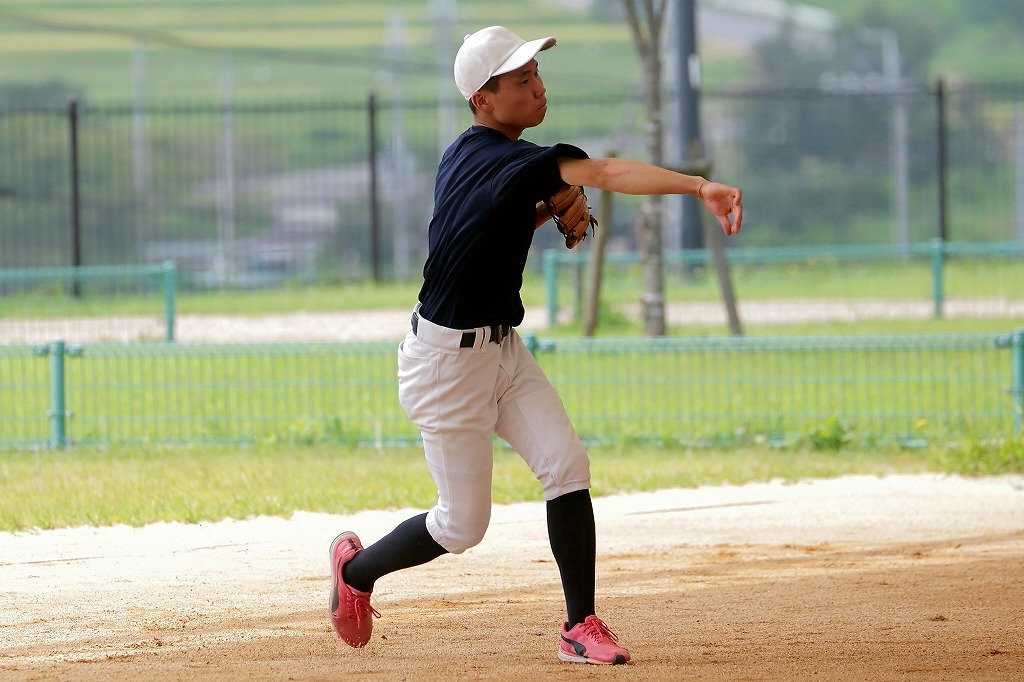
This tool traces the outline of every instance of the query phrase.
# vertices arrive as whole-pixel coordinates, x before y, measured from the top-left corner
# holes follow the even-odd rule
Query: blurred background
[[[671,445],[808,443],[819,448],[1017,437],[1024,431],[1024,4],[1019,0],[822,0],[800,4],[773,0],[409,0],[386,2],[342,0],[0,0],[0,447],[60,447],[69,443],[211,442],[409,442],[418,436],[395,401],[394,345],[406,333],[425,255],[435,169],[442,151],[472,120],[452,78],[452,60],[465,33],[501,23],[527,38],[555,35],[559,45],[539,57],[550,105],[546,122],[524,136],[537,143],[570,142],[597,156],[615,154],[698,171],[744,189],[745,228],[719,251],[692,198],[654,201],[592,193],[602,235],[569,253],[553,228],[538,231],[524,280],[524,335],[574,412],[582,436],[593,442],[652,442]],[[631,18],[664,6],[658,32]]]
[[[527,37],[555,35],[559,45],[540,59],[552,106],[546,123],[524,136],[535,142],[571,141],[591,153],[646,158],[643,68],[620,0],[507,1],[415,0],[388,2],[329,1],[4,0],[0,5],[0,268],[119,265],[175,261],[184,288],[247,288],[374,279],[415,281],[423,262],[435,167],[441,151],[471,120],[451,79],[451,61],[464,33],[499,22]],[[685,64],[699,105],[700,133],[714,176],[745,188],[746,228],[730,247],[925,243],[936,237],[963,242],[1024,242],[1024,5],[1015,0],[878,1],[832,0],[801,4],[764,0],[699,0],[695,4],[698,65]],[[681,164],[679,21],[672,15],[682,3],[670,2],[662,33],[665,163]],[[612,252],[637,249],[637,200],[622,199],[610,226]],[[677,205],[666,201],[661,215],[666,250],[702,245]],[[553,229],[538,233],[537,250],[558,245]]]

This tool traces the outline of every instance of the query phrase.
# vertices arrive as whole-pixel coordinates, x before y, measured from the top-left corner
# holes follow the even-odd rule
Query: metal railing
[[[562,396],[580,436],[590,442],[655,442],[673,444],[748,442],[784,443],[811,436],[821,440],[915,443],[1020,435],[1024,410],[1024,330],[1002,334],[960,334],[730,338],[539,339],[528,335],[527,341]],[[398,404],[393,343],[303,344],[95,344],[76,346],[58,340],[39,346],[0,346],[0,448],[62,447],[71,444],[258,442],[416,443],[419,435]]]
[[[49,332],[45,338],[54,336],[53,329],[59,325],[61,319],[47,316],[37,309],[40,304],[53,308],[56,298],[63,296],[80,301],[86,296],[94,294],[107,297],[126,296],[137,299],[142,295],[157,295],[162,309],[158,316],[163,328],[161,338],[166,341],[174,341],[178,276],[176,264],[170,260],[159,264],[0,269],[0,293],[9,294],[6,304],[0,298],[0,344],[8,343],[26,336],[36,336]],[[116,318],[105,316],[97,322],[111,332],[117,324]],[[25,302],[20,309],[13,307],[14,294],[18,294]]]
[[[928,264],[929,282],[933,318],[942,319],[949,292],[946,282],[946,271],[952,259],[971,259],[980,265],[996,261],[1013,262],[1020,266],[1019,279],[1006,287],[1016,299],[1024,299],[1024,242],[972,243],[949,242],[936,238],[926,243],[917,243],[904,246],[890,244],[744,248],[725,249],[725,258],[729,265],[739,267],[757,265],[803,264],[810,263],[830,265],[859,262],[878,263],[883,261]],[[559,308],[559,282],[564,268],[570,268],[576,271],[592,265],[593,251],[574,252],[549,248],[543,254],[543,268],[545,287],[545,304],[548,326],[556,325]],[[695,267],[709,268],[713,258],[709,249],[667,251],[664,255],[665,265],[688,269]],[[639,266],[642,258],[638,252],[606,253],[604,263],[610,266]],[[890,292],[889,298],[902,298],[912,295],[905,292]],[[845,298],[854,299],[862,296],[852,294]],[[738,294],[741,301],[745,298],[742,289]]]
[[[176,341],[176,315],[179,280],[175,262],[151,265],[0,269],[0,318],[0,344],[24,343],[35,344],[59,337],[70,343],[103,340],[139,341],[146,337],[168,341]],[[911,265],[919,269],[914,290],[885,292],[885,299],[929,298],[933,319],[943,318],[951,294],[957,295],[956,287],[968,283],[975,289],[987,287],[998,300],[1024,307],[1024,243],[962,243],[933,240],[901,247],[887,244],[854,246],[753,248],[726,249],[726,258],[736,273],[759,265],[792,266],[811,264],[820,267],[854,263],[873,265],[892,263]],[[557,323],[566,271],[576,273],[577,287],[582,280],[579,274],[592,263],[592,251],[545,250],[543,268],[547,325],[552,326]],[[665,264],[683,269],[710,267],[710,252],[703,250],[666,251]],[[152,305],[159,313],[138,316],[111,313],[107,300],[126,296],[136,302],[129,308]],[[606,254],[604,263],[611,268],[634,268],[640,265],[640,255],[635,252]],[[946,277],[951,264],[969,261],[975,265],[975,272],[950,287]],[[872,297],[863,290],[843,291],[842,300],[848,302]],[[1004,283],[997,282],[989,265],[999,262],[1005,266]],[[53,312],[61,299],[68,303],[66,316]],[[738,295],[742,304],[755,302],[741,286]],[[584,298],[578,290],[574,298],[578,305]]]

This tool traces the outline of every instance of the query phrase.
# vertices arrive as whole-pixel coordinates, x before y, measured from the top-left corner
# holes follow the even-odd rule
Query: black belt
[[[511,333],[513,327],[510,325],[489,325],[490,337],[489,341],[494,343],[499,344]],[[474,347],[476,340],[476,331],[467,331],[463,333],[460,343],[460,348],[469,348]],[[419,317],[418,313],[413,312],[411,320],[412,332],[417,335]]]

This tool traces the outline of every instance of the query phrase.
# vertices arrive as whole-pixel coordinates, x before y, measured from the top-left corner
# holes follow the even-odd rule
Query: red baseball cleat
[[[330,554],[332,569],[332,581],[329,607],[332,624],[339,637],[352,647],[364,647],[371,637],[374,617],[382,615],[370,605],[370,592],[355,590],[345,583],[342,569],[363,547],[358,537],[353,532],[343,532],[335,538],[330,547]]]
[[[559,659],[566,662],[600,664],[626,664],[630,659],[629,650],[617,645],[617,637],[599,617],[592,615],[570,629],[566,629],[567,623],[562,625],[558,655]]]

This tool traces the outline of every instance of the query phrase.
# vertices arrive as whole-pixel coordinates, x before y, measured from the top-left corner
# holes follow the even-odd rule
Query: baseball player
[[[741,192],[735,188],[626,159],[590,159],[583,150],[564,143],[544,148],[521,139],[523,131],[542,123],[548,106],[535,55],[557,43],[552,37],[526,41],[504,27],[491,26],[467,36],[454,61],[455,81],[473,113],[473,124],[450,145],[439,164],[423,283],[407,335],[398,348],[399,398],[404,410],[421,432],[426,461],[439,493],[432,510],[409,518],[380,540],[364,548],[354,532],[342,532],[330,546],[331,571],[330,617],[337,634],[352,647],[363,647],[371,637],[373,617],[381,617],[369,600],[377,579],[390,573],[429,562],[442,554],[463,552],[481,542],[491,517],[492,435],[502,437],[527,463],[543,487],[550,545],[560,574],[567,611],[557,642],[557,658],[566,662],[624,664],[631,655],[595,611],[595,523],[588,456],[565,411],[562,401],[516,331],[525,314],[520,289],[534,230],[553,217],[547,207],[568,204],[567,213],[584,217],[558,220],[559,228],[591,225],[585,194],[571,190],[584,186],[631,194],[690,194],[700,197],[728,235],[738,233],[742,220]]]

